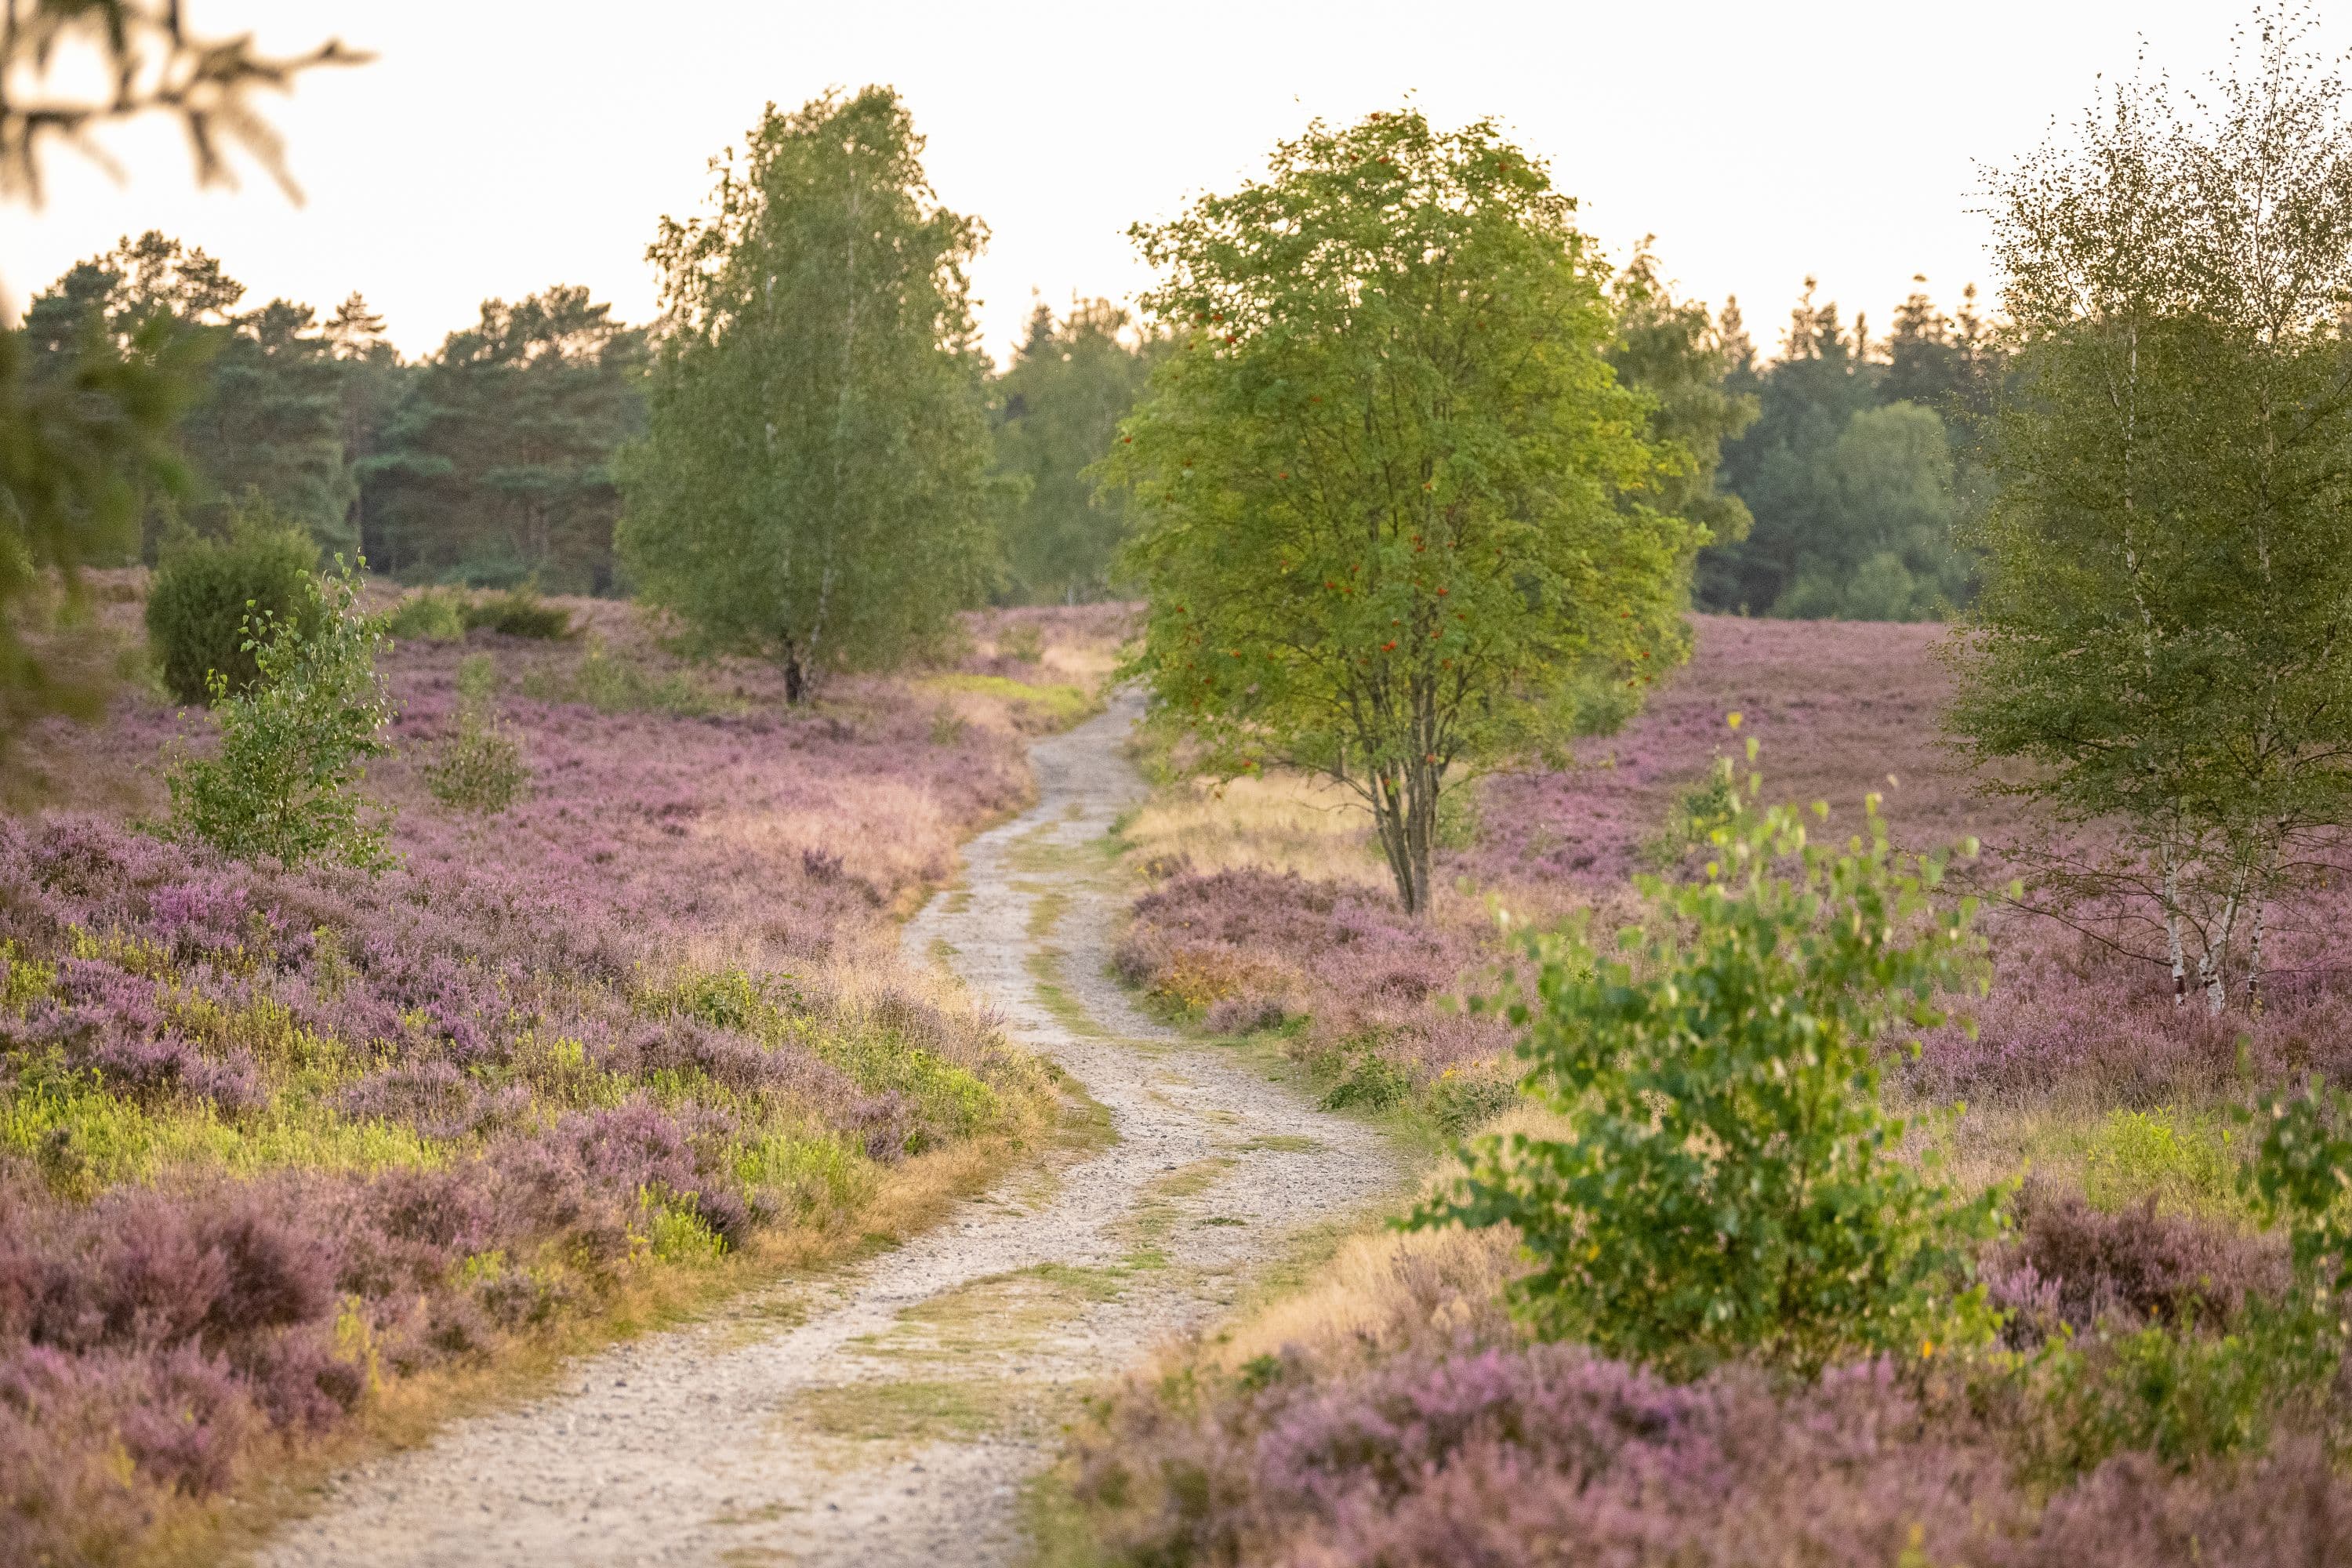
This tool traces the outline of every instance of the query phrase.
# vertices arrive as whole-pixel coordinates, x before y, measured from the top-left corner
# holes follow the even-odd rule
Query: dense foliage
[[[1705,878],[1687,883],[1643,879],[1653,929],[1620,937],[1628,957],[1607,957],[1578,933],[1529,935],[1533,993],[1509,1001],[1529,1090],[1567,1122],[1565,1136],[1496,1135],[1474,1147],[1459,1193],[1422,1212],[1421,1224],[1511,1225],[1536,1266],[1514,1288],[1538,1331],[1684,1374],[1749,1352],[1811,1373],[1834,1362],[1874,1353],[1931,1354],[1938,1345],[1983,1338],[1990,1320],[1964,1282],[1971,1244],[1990,1232],[1998,1192],[1964,1202],[1902,1158],[1906,1125],[1880,1104],[1877,1040],[1898,1019],[1923,1029],[1940,1022],[1936,994],[1974,976],[1967,901],[1952,911],[1930,906],[1944,862],[1894,854],[1873,797],[1860,835],[1840,852],[1812,843],[1796,811],[1756,806],[1753,778],[1710,836]]]
[[[1106,300],[1078,303],[1061,320],[1041,302],[1009,367],[991,384],[998,469],[1025,487],[1001,519],[1005,572],[1004,596],[1016,603],[1092,602],[1115,593],[1115,560],[1125,533],[1125,507],[1117,492],[1097,492],[1087,470],[1109,450],[1166,343],[1159,337],[1129,340],[1129,318]]]
[[[2175,100],[2160,79],[2120,85],[2086,118],[2074,144],[2055,144],[2004,178],[1997,232],[2022,384],[2001,410],[1995,449],[2002,489],[1982,535],[1991,575],[1958,660],[1963,687],[1949,721],[1979,761],[2032,764],[2008,778],[2071,824],[2119,823],[2117,858],[2071,868],[2091,888],[2154,905],[2177,997],[2194,981],[2218,1013],[2235,975],[2257,1000],[2267,905],[2315,844],[2352,820],[2352,646],[2342,634],[2352,569],[2341,525],[2352,491],[2352,355],[2342,304],[2352,286],[2352,130],[2341,82],[2302,55],[2297,29],[2276,22],[2208,102]]]
[[[604,594],[616,587],[612,536],[621,503],[611,473],[612,455],[642,426],[645,333],[619,324],[580,287],[557,287],[516,303],[485,300],[478,327],[451,334],[437,353],[410,372],[359,464],[370,554],[385,569],[404,576],[500,586],[529,581],[550,592]]]
[[[1318,124],[1276,150],[1270,176],[1135,236],[1163,279],[1146,304],[1180,338],[1104,468],[1136,519],[1127,564],[1151,601],[1138,672],[1150,681],[1158,712],[1202,735],[1215,764],[1237,770],[1276,760],[1330,775],[1370,807],[1402,904],[1425,908],[1441,793],[1465,770],[1535,749],[1571,733],[1599,678],[1634,686],[1681,657],[1687,565],[1705,529],[1660,508],[1660,484],[1692,460],[1684,449],[1645,438],[1646,400],[1622,385],[1603,357],[1614,330],[1601,268],[1544,172],[1485,122],[1443,134],[1409,110],[1335,131]]]
[[[268,858],[289,868],[323,860],[376,871],[387,864],[386,828],[358,793],[367,763],[389,751],[382,732],[391,718],[390,702],[375,661],[386,639],[381,626],[358,609],[356,574],[348,567],[328,580],[312,616],[280,618],[258,608],[247,612],[243,646],[257,669],[251,687],[233,693],[227,677],[216,669],[206,678],[220,745],[214,756],[181,756],[168,773],[173,832],[237,859]]]
[[[260,668],[248,629],[251,618],[309,628],[318,625],[322,605],[316,577],[318,548],[305,532],[259,508],[237,515],[225,539],[185,534],[166,542],[143,612],[146,628],[165,687],[176,700],[189,704],[215,701],[215,677],[220,677],[220,692],[240,696],[259,679]]]
[[[649,385],[647,434],[624,456],[621,554],[645,598],[683,616],[714,646],[774,658],[795,700],[826,671],[884,664],[943,639],[953,610],[978,599],[990,542],[989,444],[964,268],[982,240],[980,224],[936,205],[920,164],[921,143],[906,108],[889,89],[871,87],[852,97],[826,96],[789,115],[771,109],[749,134],[740,163],[723,162],[709,216],[664,223],[652,256],[662,270],[666,319]]]
[[[92,325],[123,353],[142,325],[183,342],[206,361],[203,382],[180,422],[175,444],[190,477],[188,488],[148,518],[145,545],[151,550],[170,514],[217,533],[236,508],[257,500],[307,530],[322,548],[350,551],[358,543],[351,515],[357,489],[344,450],[341,365],[308,307],[278,299],[243,314],[235,310],[247,290],[205,252],[151,230],[70,269],[29,304],[23,330],[43,367],[64,367],[78,336]]]
[[[1812,618],[1907,620],[1945,618],[1974,592],[1973,563],[1954,534],[1982,500],[1980,424],[2002,370],[2000,355],[1969,291],[1957,319],[1948,317],[1920,290],[1896,310],[1893,332],[1874,342],[1862,318],[1847,330],[1835,304],[1814,305],[1810,280],[1777,359],[1759,366],[1729,308],[1724,334],[1737,361],[1729,386],[1757,398],[1760,417],[1723,453],[1722,483],[1753,513],[1754,528],[1745,538],[1728,537],[1701,554],[1696,596],[1706,608]]]

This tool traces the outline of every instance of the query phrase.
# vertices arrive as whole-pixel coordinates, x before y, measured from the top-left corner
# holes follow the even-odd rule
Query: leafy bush
[[[262,675],[247,630],[248,615],[308,633],[319,624],[320,601],[316,577],[317,548],[305,532],[277,521],[265,509],[239,513],[226,539],[209,539],[188,535],[166,546],[148,597],[144,620],[168,689],[183,704],[217,701],[210,679],[216,672],[224,678],[220,694],[234,696],[248,692]]]
[[[492,708],[496,673],[488,655],[476,655],[462,660],[457,676],[459,700],[456,729],[426,772],[427,787],[440,803],[460,809],[494,815],[512,805],[530,776],[517,743],[499,722]]]
[[[385,628],[394,637],[427,641],[453,641],[463,637],[467,628],[467,608],[455,595],[435,590],[427,590],[404,596],[385,619]]]
[[[243,649],[253,657],[261,679],[251,690],[232,695],[226,677],[215,670],[209,679],[221,745],[214,758],[180,757],[167,774],[174,835],[203,841],[240,860],[269,857],[289,867],[321,859],[374,870],[390,863],[384,824],[362,822],[356,789],[367,761],[388,751],[380,734],[390,718],[390,701],[374,660],[386,637],[379,624],[358,612],[356,574],[347,566],[329,583],[314,630],[256,609],[248,617]]]
[[[2316,1304],[2334,1306],[2352,1289],[2352,1096],[2324,1085],[2315,1077],[2294,1098],[2272,1096],[2259,1107],[2263,1134],[2243,1180],[2245,1193],[2265,1222],[2284,1225],[2298,1282]]]
[[[572,635],[570,614],[560,606],[548,605],[527,588],[517,588],[503,595],[468,605],[463,615],[467,629],[480,627],[510,637],[543,640],[561,640]]]
[[[1658,926],[1618,939],[1640,962],[1596,953],[1580,931],[1527,938],[1535,989],[1508,1002],[1531,1091],[1570,1124],[1568,1138],[1486,1138],[1465,1152],[1469,1170],[1456,1191],[1424,1206],[1414,1224],[1514,1225],[1538,1267],[1516,1286],[1517,1305],[1541,1333],[1586,1337],[1601,1350],[1686,1375],[1746,1351],[1808,1373],[1853,1353],[1933,1351],[1988,1336],[1993,1321],[1980,1286],[1965,1285],[1973,1244],[1996,1228],[1998,1192],[1966,1202],[1897,1156],[1906,1127],[1881,1105],[1874,1042],[1899,1016],[1923,1028],[1940,1021],[1936,993],[1981,973],[1969,903],[1932,909],[1943,859],[1894,855],[1874,795],[1866,803],[1866,831],[1836,854],[1812,845],[1793,809],[1756,810],[1753,775],[1730,820],[1710,836],[1717,856],[1696,885],[1640,879]]]

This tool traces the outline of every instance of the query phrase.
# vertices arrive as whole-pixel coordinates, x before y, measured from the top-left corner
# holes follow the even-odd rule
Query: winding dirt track
[[[1115,818],[1143,789],[1121,752],[1134,709],[1124,704],[1033,750],[1041,798],[1034,809],[969,845],[965,885],[935,899],[906,929],[910,960],[944,963],[1003,1016],[1009,1035],[1058,1063],[1107,1113],[1115,1140],[1066,1154],[899,1248],[856,1266],[751,1293],[695,1325],[581,1360],[554,1393],[507,1411],[456,1422],[429,1445],[336,1478],[314,1515],[287,1526],[256,1560],[273,1568],[517,1563],[990,1565],[1021,1562],[1020,1487],[1047,1463],[1078,1391],[1140,1358],[1158,1339],[1215,1314],[1255,1266],[1281,1256],[1308,1226],[1349,1218],[1402,1178],[1401,1167],[1365,1126],[1318,1112],[1227,1055],[1187,1047],[1134,1010],[1105,973],[1118,890],[1101,845]]]

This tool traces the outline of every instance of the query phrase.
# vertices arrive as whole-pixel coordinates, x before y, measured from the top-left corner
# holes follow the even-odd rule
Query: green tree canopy
[[[1638,683],[1684,655],[1687,564],[1706,531],[1660,504],[1693,455],[1647,436],[1652,403],[1622,385],[1605,356],[1617,335],[1602,264],[1571,223],[1572,203],[1487,121],[1444,133],[1410,110],[1336,131],[1318,122],[1276,150],[1268,176],[1133,235],[1164,279],[1145,302],[1181,339],[1113,449],[1105,478],[1128,496],[1138,530],[1126,561],[1151,601],[1139,668],[1160,712],[1200,733],[1215,764],[1240,770],[1273,759],[1329,774],[1367,802],[1406,909],[1425,908],[1440,792],[1465,769],[1557,742],[1572,731],[1593,679]]]
[[[496,586],[532,581],[549,591],[604,593],[615,586],[613,538],[621,501],[610,468],[614,452],[644,426],[645,332],[621,325],[583,287],[558,286],[518,302],[485,300],[478,325],[451,334],[433,358],[406,377],[386,373],[362,318],[337,328],[349,393],[342,416],[364,432],[369,449],[360,462],[368,550],[382,569],[408,577],[442,577]],[[366,425],[370,404],[389,395],[398,398],[379,426]]]
[[[1894,331],[1874,342],[1861,317],[1848,329],[1835,303],[1816,304],[1809,278],[1779,359],[1759,367],[1745,353],[1728,378],[1733,390],[1753,392],[1761,416],[1725,450],[1721,481],[1754,515],[1753,530],[1709,547],[1699,563],[1696,597],[1707,608],[1813,618],[1935,619],[1967,603],[1974,589],[1972,558],[1954,542],[1956,531],[1982,506],[1985,485],[1978,447],[1981,420],[2001,373],[2000,353],[1969,289],[1958,318],[1946,316],[1919,285],[1895,311]]]
[[[1080,302],[1059,321],[1042,301],[1033,313],[1027,337],[993,388],[997,469],[1025,486],[1004,517],[1003,532],[1008,596],[1018,602],[1094,601],[1111,595],[1113,564],[1124,532],[1125,514],[1117,493],[1098,493],[1084,471],[1105,456],[1144,387],[1165,341],[1156,337],[1128,340],[1129,316],[1106,300]]]
[[[231,510],[252,499],[300,525],[323,550],[353,552],[360,542],[352,522],[356,489],[344,445],[341,367],[309,307],[277,299],[248,313],[235,310],[247,290],[204,251],[150,230],[71,268],[27,308],[25,330],[47,374],[66,374],[79,352],[81,321],[94,316],[106,338],[122,353],[144,323],[159,319],[205,359],[207,374],[179,423],[178,443],[191,481],[175,508],[201,530],[225,532]],[[152,545],[160,531],[151,517],[146,543]]]
[[[647,435],[624,455],[622,555],[645,597],[680,615],[715,646],[757,651],[779,660],[794,698],[825,670],[885,664],[944,636],[954,610],[977,599],[990,551],[990,442],[964,269],[984,237],[980,224],[939,207],[919,163],[922,142],[895,92],[872,86],[853,96],[828,94],[787,115],[769,107],[740,156],[720,160],[712,212],[683,222],[666,219],[650,254],[663,272],[666,311],[650,382]]]
[[[2343,520],[2352,513],[2352,345],[2343,309],[2352,291],[2352,129],[2342,84],[2302,50],[2303,29],[2275,16],[2262,29],[2256,52],[2199,100],[2178,100],[2161,79],[2118,84],[2086,118],[2072,143],[2055,143],[2001,178],[1996,234],[2021,376],[1994,430],[2000,496],[1981,535],[1991,574],[1958,658],[1963,684],[1950,721],[1980,759],[2035,763],[2017,784],[2067,820],[2120,822],[2132,858],[2124,875],[2158,910],[2177,998],[2192,960],[2211,1007],[2221,1009],[2239,934],[2251,921],[2247,985],[2258,985],[2263,911],[2304,837],[2352,820],[2352,640],[2344,635],[2352,574]]]

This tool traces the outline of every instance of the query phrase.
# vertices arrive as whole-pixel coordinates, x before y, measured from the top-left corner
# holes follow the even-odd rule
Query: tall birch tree
[[[795,702],[825,671],[886,664],[941,637],[955,609],[977,600],[989,556],[991,447],[965,269],[985,238],[981,223],[940,207],[925,177],[910,113],[891,89],[871,86],[852,96],[828,94],[789,114],[770,107],[737,153],[718,159],[711,212],[682,221],[665,219],[649,256],[662,271],[665,316],[656,330],[646,433],[615,464],[625,502],[616,542],[641,596],[679,614],[713,646],[776,658]]]
[[[2095,879],[2109,896],[2135,895],[2155,913],[2177,1002],[2196,986],[2218,1013],[2234,973],[2258,1006],[2265,909],[2314,837],[2352,821],[2352,134],[2342,81],[2308,54],[2304,13],[2265,12],[2233,68],[2201,98],[2176,93],[2160,78],[2119,84],[2092,110],[2073,144],[2050,147],[1997,185],[1998,248],[2021,382],[1997,420],[1993,454],[2002,488],[1981,534],[1990,570],[1986,590],[1954,649],[1963,685],[1950,721],[1978,757],[2033,764],[2006,787],[2043,798],[2064,822],[2115,826],[2125,854]]]

